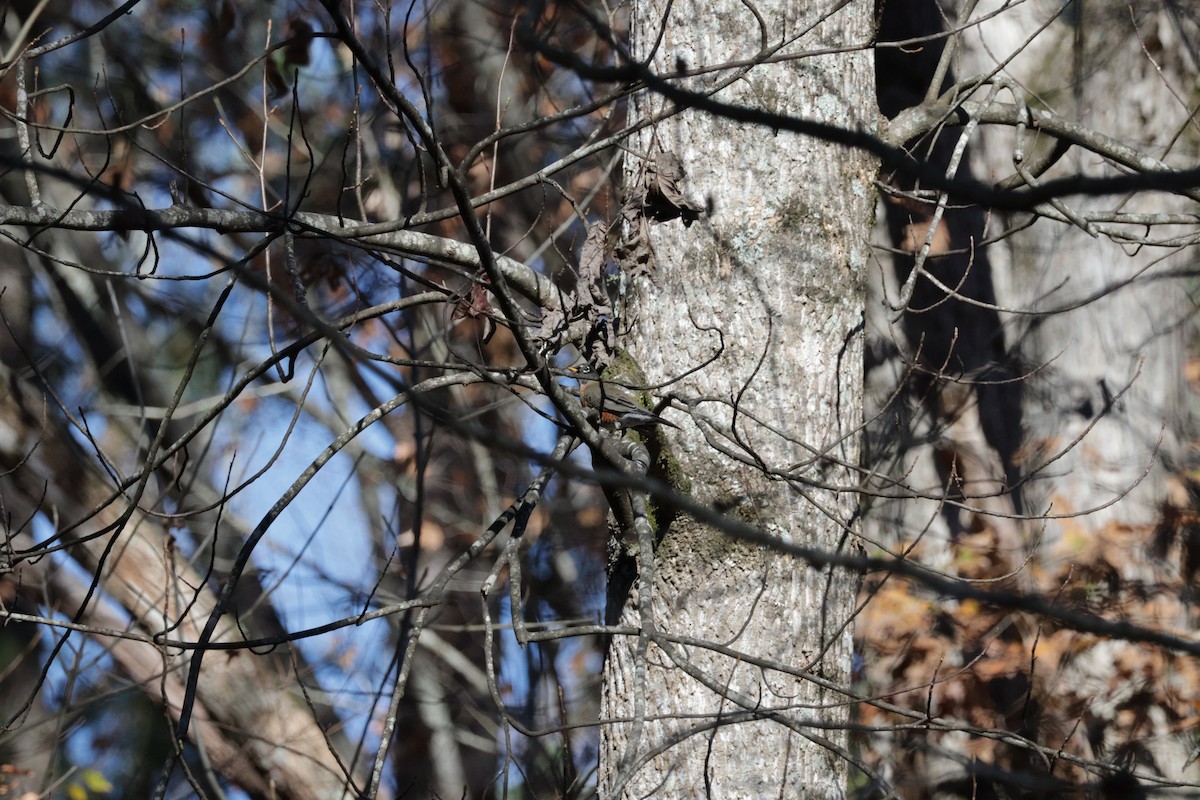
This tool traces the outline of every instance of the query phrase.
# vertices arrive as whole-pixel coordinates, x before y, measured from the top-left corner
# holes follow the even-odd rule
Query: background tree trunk
[[[1011,285],[1003,304],[1044,313],[1015,321],[1016,337],[1032,374],[1026,392],[1027,460],[1032,514],[1075,515],[1040,523],[1033,557],[1046,587],[1104,580],[1105,606],[1184,631],[1195,623],[1182,599],[1164,594],[1149,617],[1127,604],[1149,586],[1166,586],[1178,579],[1182,559],[1161,560],[1163,545],[1152,537],[1184,461],[1179,439],[1184,427],[1184,343],[1194,312],[1177,271],[1195,260],[1173,237],[1187,234],[1180,227],[1124,228],[1127,235],[1161,241],[1165,247],[1130,242],[1044,219],[1001,242],[1002,260],[1011,264]],[[1197,134],[1182,118],[1179,91],[1193,82],[1196,66],[1183,42],[1195,34],[1194,26],[1157,2],[1117,7],[1084,2],[1071,7],[1029,46],[1020,46],[1060,9],[1034,6],[987,21],[963,38],[963,75],[991,72],[1006,61],[1004,73],[1062,115],[1183,169],[1193,166]],[[1173,729],[1180,698],[1168,693],[1142,693],[1143,676],[1163,668],[1140,644],[1089,641],[1077,636],[1074,654],[1046,691],[1051,697],[1099,697],[1083,717],[1092,731],[1086,745],[1074,740],[1087,757],[1125,752],[1128,766],[1143,766],[1172,780],[1184,777],[1194,737]],[[1115,209],[1130,214],[1182,213],[1194,210],[1195,202],[1175,194],[1147,192],[1124,198],[1064,198],[1062,205],[1078,216]],[[977,154],[993,177],[1012,170],[1012,132],[989,127]],[[1047,177],[1118,174],[1118,167],[1075,149]]]
[[[944,360],[953,390],[978,393],[980,402],[921,408],[922,392],[894,392],[895,384],[912,380],[904,363],[869,392],[881,407],[871,453],[897,455],[879,488],[908,487],[872,508],[867,537],[922,563],[970,579],[994,582],[1114,619],[1174,630],[1193,630],[1194,523],[1180,467],[1192,461],[1179,444],[1186,425],[1184,343],[1195,310],[1184,289],[1187,235],[1182,226],[1117,224],[1113,214],[1183,217],[1196,203],[1178,194],[1148,191],[1122,196],[1066,196],[1025,213],[987,212],[986,226],[960,231],[954,213],[982,213],[977,207],[949,207],[941,227],[970,263],[942,283],[998,308],[960,306],[940,289],[908,305],[906,323],[947,311],[959,315],[940,326],[941,341],[909,335],[904,362],[952,345],[955,357]],[[1031,616],[993,610],[872,579],[862,624],[864,663],[871,686],[895,691],[937,678],[927,694],[903,700],[916,710],[970,723],[957,731],[882,734],[871,740],[886,777],[905,798],[1001,795],[1019,790],[1062,793],[1098,785],[1106,796],[1134,796],[1134,771],[1171,781],[1195,780],[1190,722],[1198,696],[1188,659],[1139,643],[1085,635]],[[970,18],[954,19],[950,2],[891,0],[882,12],[919,27],[881,31],[880,42],[928,37],[921,47],[881,49],[897,66],[888,74],[880,58],[881,103],[892,78],[891,115],[922,102],[944,44],[956,48],[946,84],[981,109],[1006,104],[1044,110],[1178,168],[1194,166],[1196,135],[1178,89],[1192,82],[1195,27],[1175,10],[1152,3],[1118,7],[1094,3],[969,4]],[[1021,143],[1011,125],[980,125],[958,173],[993,185],[1015,173],[1020,143],[1027,166],[1051,150],[1050,137],[1031,128]],[[970,474],[984,435],[1001,455],[1013,454],[1008,486],[1019,485],[1025,520],[997,512],[1000,495]],[[1126,173],[1111,159],[1076,145],[1038,180]],[[980,727],[1002,728],[1069,757],[1049,760],[976,734]],[[1015,418],[986,407],[982,396],[1005,385],[1023,406]],[[890,299],[897,298],[907,255],[896,255],[896,276],[880,269]],[[997,320],[994,343],[969,333],[988,314]],[[879,316],[868,326],[891,343],[893,331]],[[957,143],[965,128],[946,127],[937,143]],[[888,243],[894,251],[907,251],[894,225]],[[999,480],[1005,473],[995,464],[981,472]],[[910,145],[915,153],[930,150],[928,138]],[[955,369],[962,362],[989,365],[975,371]],[[987,292],[975,291],[971,281],[988,280]]]
[[[676,152],[691,178],[683,191],[707,200],[711,213],[687,229],[675,221],[654,228],[655,271],[634,283],[629,299],[630,349],[653,385],[686,376],[665,388],[691,409],[691,421],[670,442],[695,500],[721,508],[788,541],[843,552],[857,547],[851,533],[856,502],[846,488],[855,485],[861,405],[863,286],[876,166],[872,159],[839,146],[731,121],[701,111],[686,112],[643,130],[630,149],[647,156]],[[642,637],[616,637],[606,662],[603,719],[636,720],[603,727],[601,796],[692,796],[703,786],[713,797],[838,797],[846,790],[846,762],[832,751],[845,744],[845,707],[810,680],[741,663],[731,652],[746,654],[847,684],[851,666],[849,615],[856,583],[763,548],[750,547],[685,517],[673,520],[654,558],[653,632],[646,630],[634,591],[624,611],[624,624],[643,625]],[[753,68],[716,97],[725,102],[869,131],[876,117],[870,56],[862,51]],[[701,2],[638,4],[632,26],[635,58],[646,58],[665,27],[652,64],[657,74],[755,56],[760,26],[747,5]],[[860,3],[844,7],[793,46],[800,48],[830,47],[870,39],[870,7]],[[817,22],[821,12],[801,5],[758,5],[768,35],[793,34]],[[646,119],[666,107],[663,98],[650,94],[632,103],[634,118]],[[702,645],[657,646],[674,635],[731,649],[720,654]],[[645,682],[637,675],[638,647],[655,638],[649,647]],[[645,161],[629,157],[627,176],[636,181]],[[729,75],[721,74],[688,85],[697,91]],[[658,748],[664,748],[645,769],[636,770]]]

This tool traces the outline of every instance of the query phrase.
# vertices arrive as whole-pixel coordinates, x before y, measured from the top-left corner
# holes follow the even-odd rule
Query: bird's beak
[[[589,364],[583,363],[573,365],[568,367],[564,370],[570,377],[581,380],[599,380],[600,376],[595,371]]]

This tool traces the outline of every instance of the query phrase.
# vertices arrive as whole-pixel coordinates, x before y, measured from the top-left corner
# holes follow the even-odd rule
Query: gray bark
[[[1023,358],[1024,447],[1020,450],[1028,523],[988,516],[987,497],[972,497],[971,508],[982,513],[981,529],[1003,532],[1016,525],[1020,540],[1001,535],[987,557],[1014,570],[1025,589],[1055,592],[1063,603],[1089,579],[1095,564],[1110,564],[1111,571],[1091,601],[1113,619],[1129,614],[1145,624],[1185,630],[1191,624],[1186,606],[1166,588],[1177,584],[1179,567],[1152,556],[1149,544],[1179,468],[1179,437],[1183,429],[1183,341],[1193,310],[1173,270],[1187,265],[1187,228],[1102,224],[1087,232],[1077,220],[1118,210],[1126,214],[1165,215],[1189,211],[1194,202],[1172,194],[1145,192],[1129,197],[1067,197],[1038,211],[1048,217],[1008,235],[988,248],[999,307],[1040,314],[1004,314],[1007,341]],[[1190,86],[1195,72],[1173,15],[1150,4],[1118,7],[1092,3],[1033,2],[1008,6],[999,1],[978,3],[959,38],[954,70],[959,81],[982,75],[1006,82],[996,101],[1040,107],[1177,168],[1194,166],[1194,139],[1176,136],[1188,115],[1168,88]],[[1044,714],[1034,735],[1065,752],[1111,764],[1124,752],[1135,754],[1119,765],[1172,780],[1195,780],[1191,733],[1181,735],[1168,723],[1192,703],[1155,680],[1160,661],[1172,658],[1138,645],[1079,636],[1057,661],[1044,655],[1049,640],[1040,628],[1023,633],[1023,645],[1038,658],[1029,678]],[[925,502],[904,498],[876,518],[871,533],[892,544],[922,543],[914,554],[931,567],[956,569],[954,541],[939,519],[938,480],[929,459],[909,453],[893,468],[898,480],[933,497]],[[925,791],[963,774],[968,736],[932,737],[916,775],[885,775]],[[971,143],[976,177],[997,182],[1014,173],[1015,133],[1011,126],[981,125]],[[1076,147],[1044,179],[1073,175],[1106,176],[1122,171],[1107,159]],[[966,415],[946,428],[942,438],[954,441],[961,456],[976,422]],[[1140,615],[1139,587],[1154,585],[1164,598],[1151,619]],[[990,217],[988,238],[1028,221],[1028,215]],[[1032,133],[1024,141],[1026,159],[1049,147]],[[977,113],[986,113],[987,86],[973,94]],[[874,680],[894,662],[867,660]],[[968,660],[952,650],[943,663],[954,667]],[[1070,780],[1097,780],[1098,770]]]
[[[1184,423],[1183,345],[1193,308],[1178,278],[1168,278],[1170,271],[1190,266],[1193,256],[1170,238],[1192,241],[1188,230],[1166,226],[1123,229],[1132,240],[1159,239],[1167,246],[1140,245],[1103,235],[1093,236],[1077,226],[1043,220],[1004,243],[1012,268],[1011,305],[1053,313],[1024,325],[1023,354],[1036,371],[1026,392],[1030,467],[1062,453],[1032,484],[1032,510],[1079,516],[1039,523],[1035,562],[1049,574],[1069,575],[1070,564],[1119,549],[1124,557],[1110,557],[1120,586],[1174,579],[1174,568],[1150,555],[1150,535],[1172,490],[1171,473],[1179,468],[1179,439]],[[1176,167],[1194,166],[1194,137],[1177,137],[1187,115],[1174,92],[1193,83],[1196,66],[1182,40],[1178,16],[1153,4],[1120,7],[1086,3],[1079,14],[1055,21],[1002,72],[1065,116]],[[1125,661],[1144,657],[1142,647],[1118,642],[1098,642],[1080,649],[1059,680],[1084,697],[1095,698],[1088,713],[1103,722],[1103,734],[1071,739],[1088,756],[1102,758],[1132,742],[1145,744],[1145,754],[1135,763],[1171,780],[1197,780],[1196,764],[1187,765],[1194,737],[1171,730],[1171,691],[1159,691],[1144,708],[1145,723],[1131,722],[1120,713],[1121,703],[1143,688],[1120,668]],[[1058,10],[1057,5],[1035,4],[1017,13],[1004,13],[964,38],[964,74],[991,71]],[[1067,198],[1063,201],[1076,216],[1116,209],[1136,215],[1192,211],[1195,203],[1179,196],[1145,192],[1129,198]],[[1100,157],[1075,149],[1047,179],[1065,172],[1109,176],[1117,171]],[[979,153],[993,172],[1011,168],[1012,134],[994,131]],[[1156,625],[1189,627],[1191,618],[1183,604],[1168,601],[1160,609]]]
[[[1093,236],[1077,226],[1043,219],[1000,245],[1013,272],[1003,304],[1048,313],[1043,317],[1015,321],[1014,336],[1033,372],[1028,393],[1029,469],[1064,449],[1082,435],[1083,439],[1033,481],[1031,510],[1084,514],[1075,522],[1092,531],[1110,524],[1148,524],[1156,518],[1165,493],[1164,468],[1175,460],[1183,398],[1182,343],[1191,307],[1177,280],[1163,280],[1162,273],[1191,262],[1182,249],[1122,244],[1105,235]],[[1191,144],[1169,145],[1185,115],[1169,88],[1189,85],[1195,69],[1177,35],[1171,13],[1141,5],[1134,28],[1128,7],[1086,5],[1077,25],[1072,14],[1062,15],[1026,46],[1024,42],[1061,10],[1057,4],[1036,4],[997,16],[963,35],[961,75],[990,73],[1016,53],[1001,74],[1024,86],[1030,102],[1048,102],[1057,113],[1177,167],[1191,167]],[[1064,205],[1078,216],[1115,209],[1132,214],[1166,214],[1191,210],[1195,204],[1183,197],[1145,192],[1130,198],[1065,198]],[[1010,128],[984,128],[984,146],[975,150],[989,174],[1000,177],[1012,172],[1013,134]],[[1067,174],[1112,175],[1119,172],[1103,160],[1076,147],[1046,178]],[[1187,232],[1181,228],[1125,226],[1125,235],[1163,240]],[[1059,540],[1062,526],[1050,525],[1042,542],[1043,552]],[[981,3],[977,16],[992,10]]]
[[[695,109],[650,126],[629,144],[637,154],[677,153],[692,179],[683,189],[695,199],[708,198],[712,212],[687,229],[676,220],[653,228],[656,266],[651,277],[635,279],[629,298],[630,350],[652,383],[685,377],[667,387],[690,411],[669,413],[684,429],[669,440],[695,500],[720,506],[787,541],[834,550],[856,548],[852,527],[855,475],[861,414],[861,319],[876,164],[847,148],[737,123]],[[623,623],[641,627],[642,637],[615,637],[605,665],[601,762],[601,796],[842,797],[846,788],[846,762],[835,751],[845,743],[842,698],[801,676],[745,664],[739,653],[846,685],[852,652],[848,616],[857,583],[848,576],[817,571],[790,557],[730,540],[711,528],[682,517],[673,521],[653,558],[653,612],[639,607],[637,586],[624,610]],[[723,102],[871,130],[876,118],[870,55],[856,52],[755,67],[716,96]],[[635,58],[646,58],[662,27],[666,28],[652,65],[658,74],[756,56],[760,29],[749,5],[690,0],[682,3],[645,2],[635,6],[632,30]],[[870,5],[844,7],[788,51],[866,41],[870,34]],[[819,11],[791,4],[756,5],[768,39],[794,35],[817,21]],[[666,107],[663,98],[648,93],[633,102],[632,116],[644,120]],[[730,74],[720,73],[687,84],[697,90]],[[639,647],[654,638],[646,653],[644,680],[639,674]],[[690,644],[658,645],[671,636],[694,638]],[[631,181],[643,163],[629,159]],[[747,711],[770,719],[741,720]]]

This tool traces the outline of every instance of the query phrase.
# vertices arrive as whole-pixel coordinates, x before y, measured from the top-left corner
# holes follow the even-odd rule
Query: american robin
[[[676,425],[638,404],[632,395],[622,388],[610,382],[602,381],[596,373],[586,368],[575,368],[571,370],[581,380],[580,401],[586,412],[598,415],[601,426],[610,429],[621,430],[659,424],[665,425],[678,429]]]

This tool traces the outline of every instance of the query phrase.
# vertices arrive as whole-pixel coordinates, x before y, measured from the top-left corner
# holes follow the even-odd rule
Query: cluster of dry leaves
[[[611,362],[617,348],[615,321],[617,316],[611,283],[607,278],[610,261],[629,277],[652,275],[654,268],[654,253],[650,238],[650,225],[677,219],[689,226],[705,211],[705,207],[686,196],[680,187],[687,178],[681,160],[673,152],[663,152],[645,160],[627,191],[613,226],[602,220],[594,220],[587,225],[587,235],[579,253],[576,288],[562,305],[543,312],[541,326],[537,335],[551,351],[561,346],[561,334],[577,319],[587,320],[589,332],[581,346],[582,353],[588,363],[602,370]]]
[[[1087,633],[1025,613],[934,595],[896,576],[872,575],[863,585],[865,608],[858,625],[864,682],[880,699],[913,712],[909,717],[865,703],[858,718],[864,732],[860,743],[867,763],[886,768],[895,788],[905,798],[975,794],[983,784],[1069,794],[1087,787],[1106,796],[1107,787],[1130,772],[1165,777],[1181,770],[1158,745],[1171,739],[1187,741],[1200,723],[1200,661],[1160,647]],[[957,576],[998,591],[1036,593],[1063,606],[1185,637],[1199,622],[1192,585],[1200,539],[1197,486],[1181,479],[1175,501],[1165,508],[1157,527],[1112,526],[1096,531],[1075,520],[1059,520],[1054,543],[1020,564],[1001,556],[996,533],[986,524],[977,532],[949,541],[918,541],[911,555],[915,560],[939,547],[950,547]],[[963,766],[972,783],[962,786]]]

